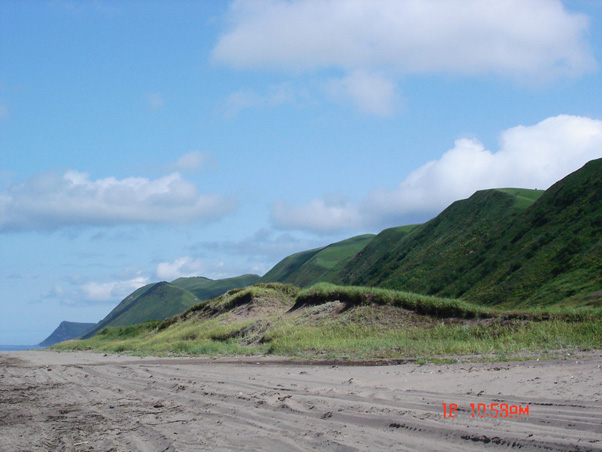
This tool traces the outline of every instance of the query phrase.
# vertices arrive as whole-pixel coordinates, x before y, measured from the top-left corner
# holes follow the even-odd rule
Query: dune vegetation
[[[570,350],[586,350],[599,348],[602,335],[602,308],[559,308],[544,310],[503,311],[459,300],[414,294],[392,290],[319,284],[304,290],[288,285],[270,283],[232,290],[221,296],[199,304],[176,316],[163,321],[149,321],[135,325],[105,328],[90,339],[64,342],[53,347],[60,350],[91,350],[161,355],[272,355],[311,359],[337,358],[344,359],[414,358],[438,360],[448,357],[493,356],[505,358],[538,357]]]

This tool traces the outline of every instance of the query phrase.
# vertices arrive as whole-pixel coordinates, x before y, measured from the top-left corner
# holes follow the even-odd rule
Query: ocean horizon
[[[37,350],[45,348],[45,347],[37,345],[0,345],[0,352],[9,351],[16,351],[33,350]]]

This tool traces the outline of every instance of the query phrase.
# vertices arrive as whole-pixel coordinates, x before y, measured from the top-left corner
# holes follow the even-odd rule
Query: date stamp
[[[502,403],[492,403],[488,404],[484,403],[470,403],[470,413],[472,418],[523,418],[529,416],[529,405],[521,405]],[[458,405],[455,403],[442,403],[443,407],[443,412],[444,418],[454,418],[458,416]]]

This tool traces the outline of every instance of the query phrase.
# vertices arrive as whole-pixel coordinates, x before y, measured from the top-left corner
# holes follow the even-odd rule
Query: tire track
[[[334,451],[405,450],[504,450],[515,449],[539,451],[602,451],[602,399],[599,395],[602,376],[600,356],[595,356],[576,367],[574,363],[562,361],[499,366],[491,363],[436,366],[341,367],[274,364],[251,365],[188,360],[125,360],[117,357],[94,361],[89,355],[60,357],[66,362],[57,366],[51,363],[52,353],[43,353],[49,365],[33,365],[31,360],[5,366],[0,354],[0,436],[5,439],[6,450],[141,451],[256,450],[279,451],[327,450]],[[470,403],[504,403],[529,407],[529,415],[520,419],[472,417]],[[454,418],[444,417],[442,403],[455,403],[459,408]],[[562,392],[558,390],[558,381],[566,382]],[[566,383],[568,373],[576,376]]]

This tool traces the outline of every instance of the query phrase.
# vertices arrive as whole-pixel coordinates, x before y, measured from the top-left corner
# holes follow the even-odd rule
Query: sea
[[[0,352],[7,351],[17,351],[32,350],[36,350],[42,349],[46,348],[38,345],[0,345]]]

